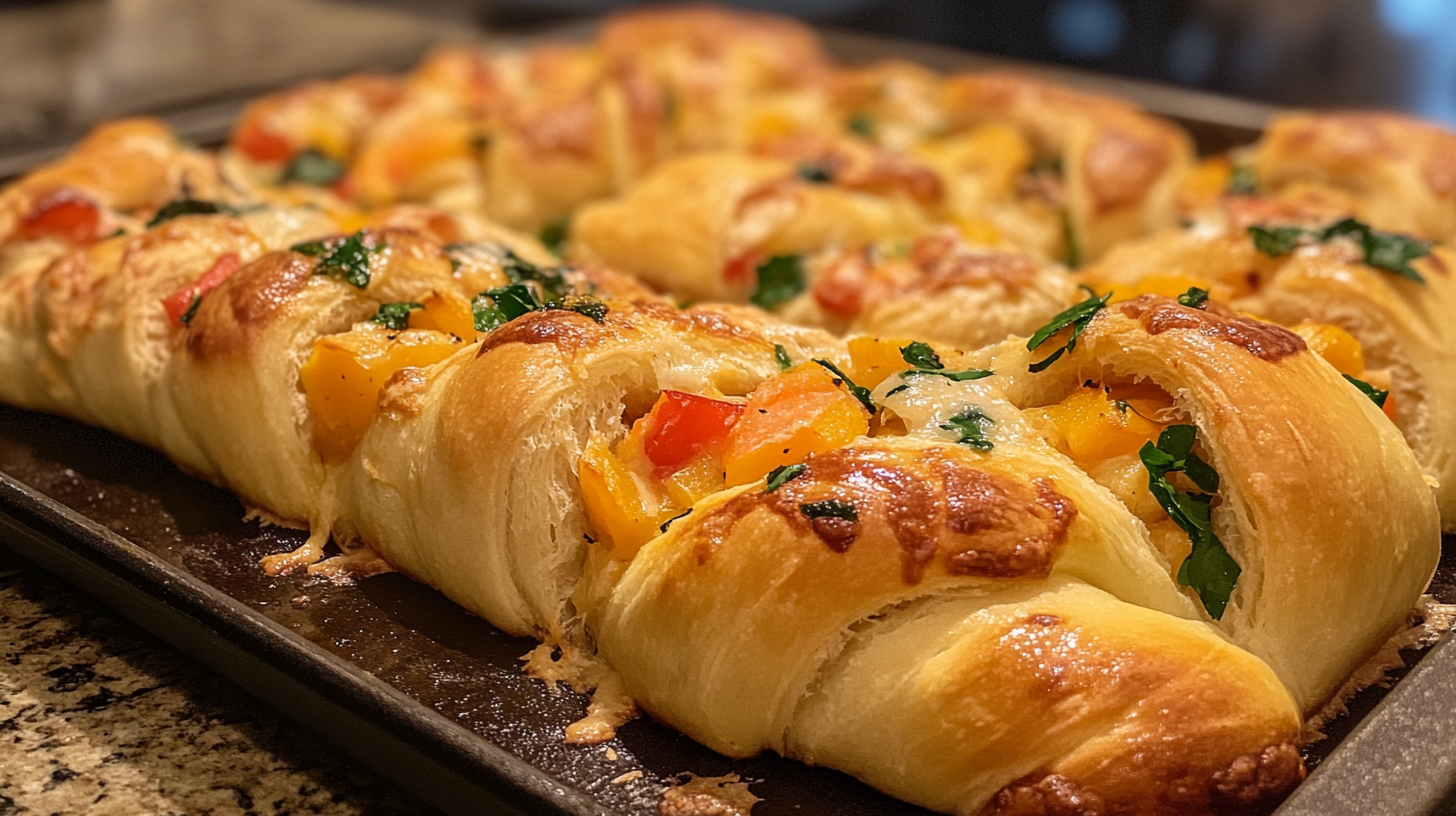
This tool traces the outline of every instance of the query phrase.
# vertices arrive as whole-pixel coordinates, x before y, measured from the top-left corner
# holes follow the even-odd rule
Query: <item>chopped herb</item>
[[[194,319],[202,301],[202,295],[195,295],[190,303],[188,308],[179,318],[179,322],[184,326],[189,326],[191,321]]]
[[[564,257],[567,242],[569,235],[569,218],[565,217],[547,224],[540,230],[538,237],[541,243],[550,251],[559,258]]]
[[[794,255],[781,255],[771,257],[756,268],[757,285],[750,299],[752,303],[766,310],[771,309],[781,303],[791,299],[805,290],[807,284],[800,256]]]
[[[1348,218],[1328,226],[1321,235],[1321,240],[1326,241],[1336,237],[1349,237],[1355,239],[1361,246],[1364,252],[1366,264],[1395,274],[1418,283],[1425,283],[1424,278],[1410,266],[1410,262],[1429,254],[1431,247],[1429,243],[1402,235],[1378,231],[1352,218]]]
[[[1208,291],[1197,287],[1191,287],[1184,293],[1177,297],[1177,302],[1184,306],[1204,310],[1208,300]]]
[[[1290,226],[1268,228],[1258,225],[1251,225],[1247,230],[1257,251],[1272,257],[1277,257],[1291,253],[1308,233],[1302,227]]]
[[[828,370],[841,380],[850,393],[857,398],[871,415],[875,414],[878,410],[871,398],[870,390],[856,384],[836,366],[828,360],[816,358],[812,361]]]
[[[875,136],[875,127],[874,120],[866,114],[856,114],[849,119],[846,127],[851,132],[867,139],[873,139]]]
[[[1058,314],[1046,325],[1033,334],[1026,346],[1029,351],[1034,351],[1052,336],[1070,326],[1072,333],[1066,344],[1041,361],[1030,364],[1029,369],[1033,374],[1044,370],[1061,357],[1063,353],[1075,350],[1077,340],[1093,319],[1106,305],[1112,294],[1111,292],[1099,297],[1090,289],[1083,287],[1090,295],[1087,299]]]
[[[379,311],[368,321],[396,331],[401,331],[408,328],[409,316],[410,311],[424,308],[423,304],[415,302],[394,302],[381,304]]]
[[[502,263],[502,269],[511,283],[534,284],[541,302],[559,301],[569,293],[569,287],[565,279],[563,267],[542,267],[520,258],[511,251],[506,249],[506,256]]]
[[[683,512],[669,519],[660,525],[659,529],[662,533],[666,533],[670,525],[677,520],[687,516],[692,512],[691,507]]]
[[[918,375],[943,377],[954,382],[973,380],[991,376],[993,372],[989,370],[981,370],[973,369],[957,372],[946,371],[942,362],[936,353],[929,345],[919,341],[915,341],[901,349],[902,359],[916,368],[900,373],[901,380]],[[888,393],[887,396],[897,393],[906,386],[900,386]]]
[[[491,142],[491,136],[484,134],[477,134],[471,138],[470,143],[472,150],[477,153],[484,153],[490,148]]]
[[[1378,389],[1366,382],[1348,375],[1343,375],[1345,379],[1357,388],[1377,406],[1383,409],[1389,396],[1389,391]]]
[[[1234,195],[1249,196],[1257,194],[1257,181],[1254,168],[1250,165],[1235,165],[1231,170],[1227,186],[1227,192]]]
[[[810,161],[799,164],[796,170],[796,174],[801,180],[812,183],[828,184],[834,181],[832,168],[828,163],[821,161]]]
[[[831,517],[853,522],[858,520],[858,513],[856,508],[852,503],[832,499],[823,501],[800,504],[800,510],[805,517],[812,519]]]
[[[531,288],[523,283],[512,283],[505,286],[488,289],[475,297],[471,304],[476,331],[490,331],[510,321],[541,308],[543,305]]]
[[[380,243],[368,248],[364,243],[364,239],[368,234],[368,230],[361,230],[343,241],[323,255],[316,269],[315,274],[337,277],[358,288],[363,289],[367,287],[370,281],[369,255],[383,251],[387,245]]]
[[[317,186],[328,186],[339,180],[345,173],[346,167],[340,162],[313,148],[309,148],[296,155],[285,171],[281,179],[282,183],[295,182]]]
[[[1048,174],[1057,176],[1061,176],[1063,172],[1061,157],[1048,155],[1042,155],[1034,158],[1027,167],[1025,172],[1030,175]]]
[[[189,198],[175,200],[162,207],[146,225],[148,229],[152,228],[166,221],[185,215],[235,214],[237,210],[227,205],[214,202]]]
[[[1324,242],[1343,237],[1352,239],[1361,247],[1366,265],[1389,272],[1417,283],[1425,283],[1424,278],[1410,266],[1410,262],[1425,256],[1432,250],[1430,243],[1406,236],[1379,231],[1353,218],[1346,218],[1318,231],[1308,230],[1298,226],[1266,227],[1258,225],[1250,226],[1248,231],[1257,250],[1272,257],[1277,257],[1290,253],[1304,240]]]
[[[1081,252],[1078,239],[1070,212],[1064,207],[1060,212],[1060,218],[1065,251],[1064,262],[1069,268],[1077,268],[1081,261]]]
[[[296,244],[290,247],[290,251],[296,252],[302,254],[312,257],[317,257],[323,255],[329,251],[329,246],[327,242],[323,241],[312,241]]]
[[[558,301],[550,301],[543,308],[570,311],[589,317],[598,324],[604,323],[608,308],[606,304],[598,298],[592,295],[570,295]]]
[[[1193,425],[1171,425],[1161,433],[1157,444],[1146,442],[1138,454],[1149,474],[1149,489],[1170,518],[1189,535],[1193,549],[1179,568],[1177,579],[1180,585],[1193,587],[1209,613],[1215,619],[1221,619],[1241,570],[1213,531],[1211,523],[1211,504],[1220,482],[1217,472],[1192,450],[1197,431]],[[1168,474],[1183,472],[1200,492],[1182,493],[1167,480]]]
[[[126,229],[119,227],[106,237],[113,238],[126,235]]]
[[[785,484],[801,475],[806,469],[806,465],[801,463],[777,467],[768,474],[766,481],[765,493],[772,493]]]
[[[985,433],[996,422],[977,407],[969,406],[938,427],[953,432],[959,432],[960,436],[957,442],[983,452],[990,451],[994,447],[992,442],[986,438]]]
[[[792,367],[793,363],[786,350],[781,344],[774,344],[775,353],[775,357],[780,369],[786,371]]]
[[[919,341],[914,341],[899,350],[904,361],[917,369],[934,370],[944,369],[944,366],[937,353],[926,343]]]

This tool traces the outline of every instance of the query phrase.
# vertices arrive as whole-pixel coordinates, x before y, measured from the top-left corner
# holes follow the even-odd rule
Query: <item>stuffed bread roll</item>
[[[760,266],[774,256],[801,254],[835,246],[860,246],[874,240],[908,240],[930,229],[923,210],[909,197],[878,195],[801,177],[792,161],[728,153],[706,153],[667,161],[620,198],[584,206],[572,221],[571,242],[573,258],[614,267],[677,297],[690,300],[746,302],[761,280]]]
[[[1435,125],[1394,114],[1369,111],[1299,112],[1274,117],[1248,158],[1248,181],[1256,190],[1277,195],[1298,194],[1303,189],[1335,190],[1346,194],[1355,207],[1354,215],[1380,229],[1444,241],[1456,239],[1456,135]]]
[[[1066,226],[1061,255],[1071,267],[1097,258],[1115,243],[1173,223],[1178,181],[1191,165],[1193,154],[1190,137],[1176,125],[1148,114],[1122,100],[1069,89],[1029,77],[997,72],[961,74],[946,79],[942,100],[949,135],[941,140],[944,147],[954,147],[957,139],[983,140],[1010,170],[1019,167],[1049,206],[1060,210]],[[996,131],[996,127],[1012,129],[1015,137]],[[947,181],[954,186],[958,175],[948,172]]]
[[[1049,436],[1089,473],[1120,496],[1151,534],[1175,572],[1229,640],[1265,660],[1287,686],[1303,712],[1315,712],[1401,626],[1432,575],[1440,553],[1439,518],[1416,459],[1375,404],[1288,330],[1233,314],[1212,303],[1192,308],[1154,295],[1105,306],[1106,297],[1085,300],[1060,327],[1079,333],[1069,354],[1015,340],[977,354],[1019,407],[1038,410]]]
[[[1306,190],[1295,200],[1284,198],[1227,197],[1194,228],[1169,230],[1118,248],[1084,274],[1083,280],[1099,291],[1111,291],[1113,301],[1146,292],[1174,296],[1195,287],[1241,310],[1290,326],[1343,374],[1367,384],[1411,446],[1426,473],[1432,478],[1445,530],[1456,524],[1456,394],[1450,393],[1456,378],[1456,360],[1448,351],[1456,339],[1446,317],[1456,305],[1456,283],[1450,274],[1456,261],[1449,248],[1374,229],[1333,200],[1316,201]]]
[[[608,301],[604,312],[593,316],[558,309],[525,315],[485,335],[482,342],[429,369],[406,369],[385,383],[379,414],[341,474],[337,531],[367,543],[395,567],[427,583],[508,632],[538,636],[555,643],[582,642],[578,614],[569,601],[584,567],[588,539],[575,465],[585,449],[622,438],[624,417],[645,414],[665,390],[741,397],[779,369],[777,350],[797,357],[843,355],[839,345],[821,333],[794,329],[762,319],[701,308],[679,311],[659,301]],[[666,496],[643,503],[631,523],[651,531],[683,509]],[[683,484],[688,493],[705,488]]]
[[[863,248],[824,251],[798,260],[807,275],[807,290],[776,309],[782,318],[798,325],[821,326],[836,333],[912,337],[964,349],[975,349],[999,341],[1011,334],[1028,335],[1079,298],[1075,282],[1062,265],[1037,260],[1034,256],[1001,247],[978,245],[955,227],[945,227],[909,243],[877,243]],[[780,266],[794,259],[779,258]]]
[[[1131,812],[1211,812],[1236,764],[1267,753],[1267,807],[1303,777],[1296,750],[1300,712],[1270,668],[1196,621],[1194,604],[1174,586],[1167,566],[1127,508],[1047,444],[995,387],[921,374],[886,378],[874,393],[882,405],[874,437],[825,442],[788,468],[707,498],[635,552],[618,546],[594,551],[594,585],[577,599],[600,648],[643,709],[720,752],[739,757],[770,750],[847,771],[901,798],[950,813],[1011,812],[1058,789]],[[749,422],[763,424],[792,388],[770,383],[755,391],[725,445],[731,463]],[[812,364],[781,375],[788,382],[816,377]],[[595,529],[610,527],[607,514],[587,503]],[[825,425],[823,410],[804,419],[810,429]],[[1178,797],[1162,793],[1175,778],[1183,783]]]

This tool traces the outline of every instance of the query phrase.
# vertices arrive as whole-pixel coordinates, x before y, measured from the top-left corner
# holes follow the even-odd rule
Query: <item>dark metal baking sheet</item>
[[[230,494],[186,476],[153,451],[69,420],[0,407],[0,542],[65,578],[216,669],[425,800],[450,813],[655,814],[661,788],[685,771],[708,777],[738,772],[763,800],[755,816],[798,814],[925,814],[837,772],[766,756],[734,763],[647,719],[635,720],[608,745],[575,748],[561,742],[565,726],[585,713],[585,698],[563,689],[552,690],[521,673],[519,659],[536,643],[505,635],[424,586],[392,573],[345,586],[299,577],[267,578],[256,567],[259,556],[297,546],[302,534],[242,521],[243,509]],[[1420,666],[1391,693],[1371,688],[1351,701],[1351,713],[1327,727],[1328,738],[1305,751],[1314,773],[1280,812],[1291,815],[1443,813],[1456,769],[1456,647],[1406,655]],[[1270,110],[1260,105],[1033,65],[1054,78],[1130,97],[1187,125],[1205,151],[1250,141]],[[849,62],[896,55],[946,70],[993,65],[985,58],[951,49],[836,33],[827,38],[831,52]],[[1432,591],[1443,601],[1456,601],[1456,559],[1444,558]],[[612,784],[630,771],[642,771],[641,779]]]

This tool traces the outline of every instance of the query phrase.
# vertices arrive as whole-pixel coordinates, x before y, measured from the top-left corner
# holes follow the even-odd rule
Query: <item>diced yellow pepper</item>
[[[763,383],[750,394],[744,413],[728,437],[724,458],[727,485],[741,485],[757,480],[776,467],[800,462],[811,455],[837,449],[868,433],[868,412],[828,371],[814,363],[804,363]]]
[[[382,327],[364,326],[345,333],[323,337],[317,341],[309,358],[300,369],[300,376],[313,425],[313,445],[326,461],[337,461],[349,455],[374,419],[382,386],[395,372],[408,367],[424,367],[443,361],[461,347],[461,340],[439,332],[418,330],[393,331]]]
[[[886,338],[862,336],[850,339],[847,344],[851,361],[849,376],[859,385],[872,389],[876,387],[888,376],[912,367],[904,361],[901,349],[913,342],[908,339]]]
[[[663,486],[674,505],[684,508],[691,507],[699,501],[724,487],[724,471],[721,463],[714,456],[700,455],[685,467],[675,472],[663,482]]]
[[[1227,156],[1219,155],[1204,160],[1185,176],[1181,183],[1179,192],[1180,198],[1194,202],[1206,202],[1216,200],[1227,190],[1232,172],[1232,166]]]
[[[463,298],[450,293],[433,292],[420,302],[424,308],[410,311],[409,316],[409,328],[414,329],[428,329],[454,335],[469,341],[475,339],[474,317],[469,305]]]
[[[1163,426],[1141,416],[1130,407],[1123,411],[1101,388],[1081,388],[1060,403],[1041,409],[1044,416],[1054,425],[1064,441],[1067,453],[1077,461],[1100,460],[1135,452],[1146,442],[1155,442]]]
[[[630,470],[609,448],[605,436],[593,434],[579,463],[579,479],[588,516],[594,533],[611,544],[615,558],[630,560],[642,546],[660,533],[659,525],[675,514],[654,501],[645,501],[641,486]]]
[[[967,242],[976,245],[994,246],[1000,243],[1002,237],[998,228],[991,222],[985,219],[957,215],[953,217],[953,222]]]
[[[1290,328],[1305,341],[1310,350],[1322,357],[1341,373],[1353,377],[1360,377],[1365,371],[1362,346],[1359,340],[1340,327],[1328,324],[1302,322]]]

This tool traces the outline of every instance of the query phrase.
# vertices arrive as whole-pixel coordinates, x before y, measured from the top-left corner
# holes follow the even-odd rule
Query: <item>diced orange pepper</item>
[[[1057,429],[1065,443],[1067,453],[1077,461],[1096,461],[1135,452],[1146,442],[1155,442],[1163,426],[1141,416],[1130,407],[1124,411],[1100,388],[1080,388],[1060,403],[1041,409],[1043,414]]]
[[[1204,160],[1185,176],[1180,185],[1179,194],[1180,198],[1193,203],[1201,203],[1216,200],[1228,189],[1232,172],[1232,165],[1227,156],[1219,155]]]
[[[1360,377],[1365,369],[1362,346],[1359,340],[1343,329],[1335,325],[1306,322],[1302,322],[1289,329],[1306,341],[1308,348],[1323,358],[1342,374],[1354,377]]]
[[[1117,283],[1103,288],[1103,293],[1113,292],[1109,302],[1129,300],[1147,294],[1152,294],[1172,298],[1185,293],[1191,288],[1209,289],[1210,285],[1207,281],[1180,274],[1152,274],[1132,284]]]
[[[1396,419],[1396,412],[1395,408],[1396,402],[1396,396],[1394,391],[1390,391],[1381,409],[1393,423]]]
[[[749,396],[745,411],[729,435],[724,455],[727,485],[739,485],[755,481],[776,467],[800,462],[811,455],[837,449],[868,433],[868,413],[855,397],[848,393],[826,369],[814,363],[804,363],[759,385]]]
[[[396,372],[407,367],[425,367],[442,361],[461,348],[462,340],[436,331],[415,330],[393,331],[382,327],[366,326],[341,334],[326,336],[317,341],[310,357],[300,369],[300,376],[313,424],[313,445],[326,461],[338,461],[351,453],[375,418],[381,386]]]
[[[264,163],[281,163],[289,160],[298,149],[291,140],[274,133],[263,123],[264,110],[261,104],[248,110],[234,132],[231,140],[233,148],[255,162]]]
[[[872,389],[876,387],[888,376],[912,368],[903,358],[901,350],[913,341],[907,339],[885,338],[863,336],[850,339],[847,344],[851,361],[849,374],[857,384]]]
[[[995,224],[985,219],[958,215],[953,217],[953,221],[963,238],[969,243],[978,245],[991,246],[999,244],[1002,236]]]
[[[611,544],[614,557],[630,560],[643,545],[660,533],[660,525],[677,513],[655,501],[645,501],[640,485],[630,469],[609,448],[605,437],[597,433],[590,438],[579,464],[579,479],[588,517],[594,533]]]
[[[412,310],[409,314],[409,329],[427,329],[455,335],[468,341],[475,339],[474,317],[469,305],[464,299],[451,293],[434,292],[420,301],[423,308]]]

